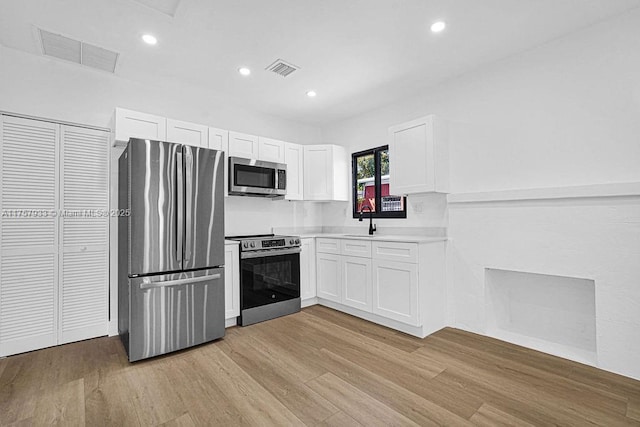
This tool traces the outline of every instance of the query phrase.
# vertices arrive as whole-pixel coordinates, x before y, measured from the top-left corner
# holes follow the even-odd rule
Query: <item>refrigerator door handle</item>
[[[190,261],[192,254],[192,249],[191,247],[193,243],[192,235],[194,231],[193,228],[193,202],[194,204],[193,195],[193,159],[192,148],[188,146],[184,146],[185,154],[185,196],[186,200],[185,209],[185,220],[186,224],[185,231],[185,248],[184,261]]]
[[[172,280],[159,282],[143,283],[139,285],[140,289],[163,288],[161,287],[177,286],[189,284],[195,284],[218,279],[222,277],[220,273],[200,277]]]
[[[177,213],[176,230],[177,234],[176,243],[176,255],[179,265],[183,268],[183,244],[184,222],[184,211],[185,207],[184,198],[184,182],[183,157],[180,146],[176,154],[177,182]]]

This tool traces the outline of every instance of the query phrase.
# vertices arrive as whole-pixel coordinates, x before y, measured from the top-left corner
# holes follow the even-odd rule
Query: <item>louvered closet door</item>
[[[61,137],[61,163],[62,167],[61,182],[61,208],[66,215],[61,220],[62,253],[60,267],[60,344],[108,334],[108,214],[108,192],[108,158],[109,136],[107,132],[63,125]]]
[[[5,116],[0,116],[0,182],[1,188],[0,207],[2,214],[0,225],[1,258],[0,263],[0,357],[57,344],[58,236],[57,218],[47,213],[57,211],[57,150],[59,126],[55,124]]]

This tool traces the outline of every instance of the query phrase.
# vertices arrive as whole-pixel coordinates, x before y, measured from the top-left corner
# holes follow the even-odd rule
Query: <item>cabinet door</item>
[[[208,134],[208,148],[221,151],[228,153],[229,132],[225,130],[211,127],[209,127]],[[226,198],[228,195],[228,167],[229,169],[228,161],[228,157],[229,156],[225,155],[224,168],[224,193]]]
[[[314,238],[302,238],[301,241],[300,268],[301,294],[301,299],[303,300],[316,297],[316,255]]]
[[[228,156],[239,157],[250,159],[258,159],[258,137],[256,136],[230,131],[229,134],[229,147]]]
[[[0,357],[55,345],[57,340],[58,307],[56,303],[58,290],[58,228],[56,216],[48,213],[56,212],[59,207],[57,190],[59,125],[51,123],[4,116],[0,116],[0,207],[5,215],[0,216]]]
[[[238,244],[225,244],[225,319],[231,319],[240,315],[240,303],[239,268],[239,248]]]
[[[225,130],[211,127],[208,127],[208,148],[216,150],[228,151],[229,132]]]
[[[120,108],[116,108],[115,115],[115,139],[119,141],[128,142],[130,137],[165,141],[166,139],[167,122],[165,118],[158,116]]]
[[[187,145],[206,148],[208,147],[208,126],[170,119],[167,119],[167,141]]]
[[[406,194],[428,192],[448,192],[449,175],[448,170],[448,145],[446,132],[443,120],[438,120],[435,116],[431,115],[402,124],[390,127],[388,133],[390,179],[389,190],[391,194]]]
[[[317,296],[334,302],[341,303],[342,274],[341,273],[341,259],[340,255],[322,253],[318,253],[316,257],[317,287]]]
[[[420,326],[418,306],[418,282],[417,265],[399,262],[373,259],[373,313],[404,323],[415,326]]]
[[[285,163],[287,166],[287,191],[285,199],[292,200],[303,200],[304,177],[303,176],[303,146],[298,144],[289,143],[285,143]]]
[[[258,154],[258,160],[267,161],[278,163],[285,163],[285,142],[262,137],[259,137]]]
[[[370,258],[366,258],[351,256],[342,256],[342,303],[349,306],[368,312],[372,312],[372,283],[371,279],[372,275],[372,262]]]
[[[304,146],[304,194],[305,200],[331,200],[333,196],[333,167],[331,147],[327,145],[316,145],[314,146]]]
[[[60,261],[59,326],[60,333],[59,340],[60,344],[106,335],[108,331],[109,259],[109,216],[104,214],[109,212],[109,134],[102,131],[62,125],[60,161],[61,167],[61,209],[71,215],[60,218],[62,245],[62,256]]]

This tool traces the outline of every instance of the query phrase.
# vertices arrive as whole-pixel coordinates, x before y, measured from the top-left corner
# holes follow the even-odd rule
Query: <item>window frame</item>
[[[375,200],[376,212],[372,213],[373,218],[387,218],[406,219],[407,215],[407,198],[402,194],[403,206],[403,211],[391,211],[381,212],[382,205],[381,200],[382,185],[381,164],[381,152],[389,149],[387,145],[381,146],[357,152],[352,154],[351,164],[352,168],[352,210],[353,218],[360,218],[360,213],[357,209],[358,200],[357,195],[357,171],[356,158],[368,155],[374,155],[374,174]],[[369,211],[365,211],[363,215],[369,215]]]

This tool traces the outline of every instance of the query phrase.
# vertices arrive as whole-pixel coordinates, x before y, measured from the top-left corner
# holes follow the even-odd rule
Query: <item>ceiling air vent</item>
[[[283,77],[287,77],[288,76],[295,71],[300,68],[290,63],[285,62],[281,59],[278,59],[266,68],[266,70],[271,71]]]
[[[119,53],[87,43],[43,30],[39,29],[43,52],[45,55],[87,66],[109,72],[114,73]]]

